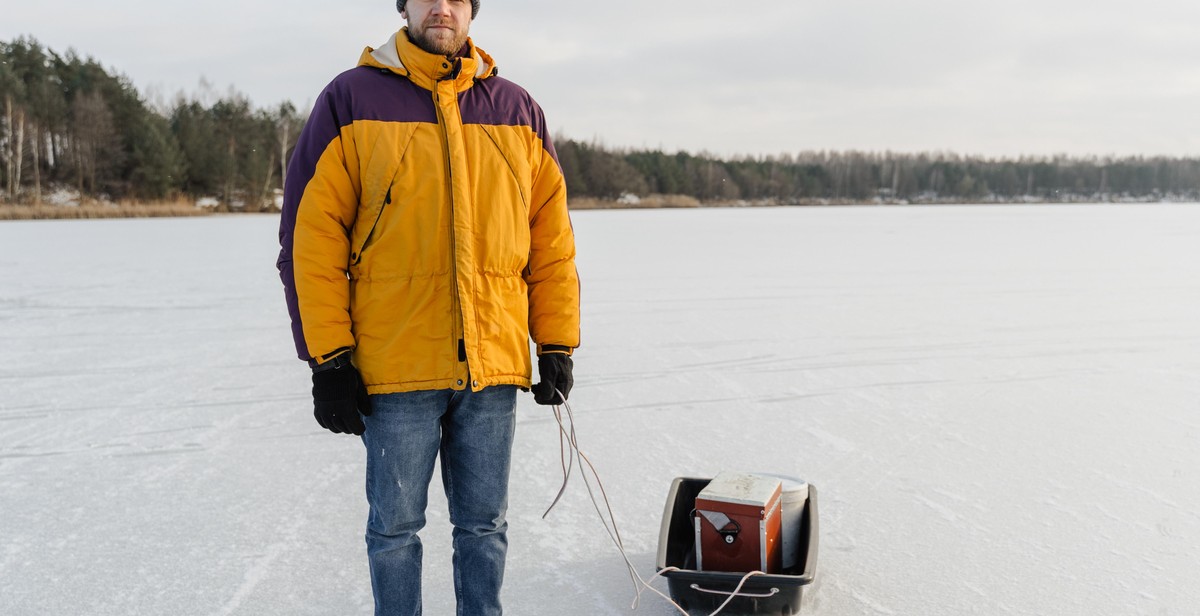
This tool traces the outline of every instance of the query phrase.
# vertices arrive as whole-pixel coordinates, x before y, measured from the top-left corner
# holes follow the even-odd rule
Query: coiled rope
[[[644,580],[628,557],[608,497],[594,465],[579,447],[572,408],[563,393],[555,389],[563,403],[552,406],[554,416],[559,427],[560,460],[563,472],[563,481],[555,497],[541,518],[545,519],[561,499],[565,492],[572,472],[577,465],[591,501],[608,535],[622,556],[634,588],[634,599],[630,608],[637,610],[643,591],[648,589],[663,598],[685,616],[689,616],[687,611],[665,594],[648,583],[670,571],[681,571],[676,567],[666,567]],[[738,595],[746,582],[755,575],[766,575],[761,571],[752,571],[745,574],[734,589],[720,606],[708,616],[716,616]],[[589,470],[603,502],[607,517],[600,507],[588,476]],[[565,409],[566,423],[563,416]]]

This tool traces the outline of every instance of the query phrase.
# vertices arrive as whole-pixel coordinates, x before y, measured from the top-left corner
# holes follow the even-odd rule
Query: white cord
[[[579,464],[580,472],[591,501],[604,527],[623,558],[634,586],[635,596],[630,609],[638,609],[642,592],[647,589],[660,596],[685,616],[689,616],[687,611],[665,594],[650,585],[649,582],[669,571],[680,571],[675,567],[667,567],[657,572],[648,579],[642,578],[628,557],[605,490],[596,469],[589,459],[579,448],[575,430],[573,412],[565,396],[556,389],[555,391],[563,402],[553,405],[553,413],[559,427],[560,447],[560,459],[564,473],[563,483],[553,501],[542,516],[544,520],[565,493],[571,471],[574,467],[576,457],[580,460]],[[708,616],[716,616],[736,597],[743,586],[754,575],[766,575],[760,571],[752,571],[744,575],[738,584],[721,605]],[[607,519],[601,510],[584,469],[585,462],[595,480],[608,513]],[[569,426],[564,425],[561,409],[566,409]]]

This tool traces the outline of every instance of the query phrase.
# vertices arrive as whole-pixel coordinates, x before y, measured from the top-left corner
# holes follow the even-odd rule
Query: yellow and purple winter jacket
[[[466,55],[452,60],[417,49],[403,28],[380,50],[365,49],[357,67],[338,76],[322,92],[296,146],[286,180],[278,260],[299,358],[320,363],[349,348],[371,394],[433,389],[478,389],[497,384],[531,386],[530,343],[576,348],[579,343],[579,290],[573,233],[567,211],[565,182],[540,108],[524,89],[498,76],[492,59],[468,40]]]

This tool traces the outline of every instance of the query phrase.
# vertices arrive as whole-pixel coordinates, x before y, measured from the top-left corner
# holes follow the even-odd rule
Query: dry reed
[[[121,203],[98,203],[75,206],[31,205],[0,205],[0,220],[92,219],[113,218],[139,218],[205,216],[211,214],[210,210],[197,207],[189,203],[179,202],[159,202],[141,203],[123,202]]]

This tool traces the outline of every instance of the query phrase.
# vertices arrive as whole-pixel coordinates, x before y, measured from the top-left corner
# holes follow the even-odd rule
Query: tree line
[[[126,78],[71,50],[60,55],[26,36],[0,47],[0,201],[38,204],[52,188],[69,188],[85,200],[208,200],[226,208],[253,211],[271,209],[283,184],[288,158],[305,119],[290,102],[259,109],[242,94],[178,96],[170,103],[151,104]],[[717,203],[757,204],[977,202],[1155,200],[1200,200],[1200,159],[1181,157],[1030,156],[1014,158],[988,158],[940,152],[924,153],[805,151],[793,154],[723,158],[711,154],[612,148],[559,135],[554,139],[570,196],[628,203],[654,203],[654,197],[675,196],[690,204]]]
[[[667,153],[660,150],[616,150],[560,137],[555,143],[567,180],[569,194],[635,202],[648,195],[687,195],[702,203],[784,204],[845,203],[1030,202],[1200,200],[1200,158],[1157,157],[1041,156],[998,158],[967,156],[947,152],[925,153],[807,151],[793,154],[723,158],[705,154]]]
[[[285,174],[287,156],[304,121],[288,101],[270,109],[255,108],[246,97],[233,91],[210,102],[180,94],[170,105],[151,105],[124,76],[110,72],[94,59],[81,57],[74,51],[58,54],[26,36],[10,43],[0,42],[0,198],[8,202],[41,203],[51,188],[69,188],[86,200],[150,200],[214,198],[222,206],[257,211],[269,208]]]

